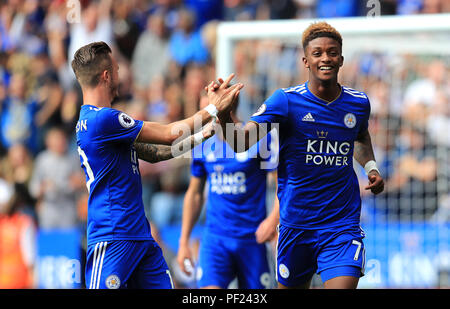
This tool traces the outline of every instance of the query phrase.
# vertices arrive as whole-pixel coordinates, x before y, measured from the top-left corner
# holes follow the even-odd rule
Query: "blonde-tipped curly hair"
[[[319,37],[328,37],[333,39],[337,41],[342,48],[342,38],[340,33],[332,26],[325,22],[317,22],[312,24],[303,32],[302,39],[302,45],[305,50],[310,41],[315,39]]]

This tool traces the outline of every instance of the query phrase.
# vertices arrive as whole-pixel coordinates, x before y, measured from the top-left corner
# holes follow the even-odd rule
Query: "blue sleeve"
[[[261,105],[257,112],[253,114],[250,120],[259,123],[283,123],[287,119],[288,113],[288,101],[286,95],[282,89],[278,89]]]
[[[207,171],[206,170],[202,159],[194,158],[193,159],[191,163],[191,175],[197,177],[203,177],[207,175]]]
[[[370,102],[367,96],[367,100],[365,103],[365,116],[361,124],[359,132],[364,132],[367,130],[368,130],[370,114],[371,113],[371,109]]]
[[[110,108],[103,108],[98,112],[97,117],[97,133],[100,138],[107,142],[129,143],[130,144],[134,142],[138,136],[143,126],[143,121],[134,119],[126,114],[117,110]]]

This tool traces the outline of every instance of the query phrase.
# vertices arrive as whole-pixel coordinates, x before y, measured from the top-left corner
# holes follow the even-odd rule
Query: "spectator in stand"
[[[219,20],[223,19],[224,4],[222,0],[210,0],[206,1],[202,0],[184,0],[184,5],[195,13],[196,21],[195,28],[198,29],[202,28],[204,24],[208,23],[212,20]]]
[[[72,228],[78,226],[76,201],[79,193],[83,191],[85,179],[80,166],[78,157],[75,152],[67,153],[67,137],[63,130],[59,128],[51,128],[47,134],[46,139],[46,150],[40,153],[36,158],[35,165],[29,187],[31,195],[37,199],[37,213],[39,226],[46,229],[59,228]]]
[[[258,14],[258,10],[261,4],[256,0],[224,0],[224,19],[227,21],[238,21],[251,20],[255,20]]]
[[[206,70],[204,66],[193,64],[191,64],[186,67],[184,80],[183,85],[183,98],[184,116],[188,117],[194,114],[199,110],[199,105],[201,94],[207,82],[205,74],[206,74]]]
[[[32,217],[23,210],[29,206],[28,202],[20,192],[16,190],[12,186],[8,185],[9,189],[2,191],[2,200],[0,203],[0,241],[1,245],[0,250],[0,289],[23,289],[35,287],[34,280],[34,268],[36,248],[36,242],[35,238],[36,228],[35,223]]]
[[[37,129],[36,118],[39,108],[37,100],[30,94],[28,82],[25,71],[21,72],[12,72],[7,98],[1,104],[0,121],[0,139],[3,147],[7,149],[17,143],[24,143],[33,154],[37,153],[39,147],[37,137]]]
[[[186,9],[181,9],[179,12],[179,17],[177,27],[170,37],[169,44],[169,49],[171,57],[176,64],[180,67],[184,67],[191,62],[196,63],[201,65],[206,64],[210,57],[208,50],[199,30],[195,30],[195,17],[193,13]]]
[[[165,25],[168,29],[171,34],[177,26],[179,15],[179,10],[181,6],[182,0],[154,0],[149,6],[146,13],[152,15],[156,13],[164,16]]]
[[[73,87],[73,78],[71,74],[68,74],[67,67],[67,59],[68,55],[67,50],[67,41],[70,40],[70,24],[68,24],[68,15],[67,8],[64,2],[60,1],[53,1],[49,6],[44,22],[45,31],[47,38],[47,50],[51,65],[54,69],[58,76],[59,83],[64,90],[67,91]]]
[[[112,0],[94,0],[88,2],[87,6],[82,11],[80,23],[75,22],[70,24],[70,43],[68,47],[67,68],[66,74],[71,75],[72,86],[76,84],[75,76],[72,71],[70,65],[76,51],[81,47],[92,42],[103,41],[113,47],[114,46],[114,35],[111,14]]]
[[[450,129],[450,110],[449,106],[450,96],[448,85],[448,72],[445,64],[442,59],[437,59],[423,66],[426,73],[425,77],[414,80],[406,90],[403,106],[403,117],[406,123],[413,123],[415,129],[411,134],[407,129],[405,134],[400,136],[402,141],[408,142],[413,145],[419,143],[414,139],[422,140],[424,138],[427,144],[423,147],[422,153],[417,154],[418,149],[412,153],[413,157],[400,158],[400,167],[411,167],[420,168],[420,173],[411,175],[413,183],[422,183],[425,185],[418,191],[424,191],[426,187],[429,192],[426,197],[427,204],[421,207],[426,207],[425,214],[425,218],[429,219],[429,213],[436,210],[435,199],[432,194],[434,193],[438,194],[436,178],[440,172],[439,178],[443,184],[450,179],[449,168],[448,150],[450,145],[450,138],[448,133]],[[428,172],[433,172],[433,179],[425,178]],[[443,194],[444,198],[449,195]],[[433,171],[429,166],[431,163]],[[428,160],[423,160],[424,156]],[[445,187],[441,187],[443,189],[445,192]],[[441,202],[441,205],[447,205]]]
[[[201,29],[200,29],[203,42],[205,43],[205,46],[208,50],[211,59],[210,59],[212,63],[216,63],[216,53],[217,43],[216,45],[217,37],[217,27],[219,23],[220,22],[215,20],[207,23],[203,25]]]
[[[441,60],[434,60],[430,63],[423,66],[424,76],[415,80],[411,83],[410,83],[405,91],[405,95],[403,105],[403,109],[404,117],[408,120],[416,123],[423,127],[425,126],[427,118],[430,113],[435,107],[437,96],[440,90],[444,91],[446,76],[446,68],[444,62]]]
[[[146,116],[147,120],[166,124],[171,122],[168,118],[168,112],[169,107],[164,96],[165,94],[164,92],[166,85],[164,78],[161,76],[155,76],[152,81],[149,85],[147,89],[147,105]]]
[[[264,1],[268,8],[270,13],[269,14],[269,18],[272,19],[295,19],[297,14],[297,6],[296,1],[292,0],[268,0]]]
[[[347,17],[356,16],[360,15],[360,9],[359,5],[360,5],[358,0],[318,0],[316,10],[317,17],[321,18],[342,17]]]
[[[399,0],[397,4],[397,14],[400,15],[419,14],[423,7],[423,1],[425,0]]]
[[[61,120],[60,108],[64,97],[64,90],[60,84],[58,74],[52,65],[47,53],[46,50],[41,50],[38,54],[34,55],[33,60],[30,66],[34,82],[33,93],[39,103],[39,111],[36,116],[36,124],[39,128],[37,135],[39,147],[39,151],[43,150],[45,132],[51,127],[60,124]],[[72,126],[68,130],[72,131]]]
[[[7,156],[3,158],[0,163],[0,174],[7,181],[12,184],[17,184],[22,185],[27,188],[32,174],[34,161],[30,153],[26,147],[22,144],[15,144],[9,148]]]
[[[136,1],[124,0],[115,0],[112,9],[113,16],[112,20],[114,41],[116,42],[117,48],[120,53],[124,58],[127,63],[131,60],[137,41],[141,32],[140,25],[140,20],[138,16],[135,16],[133,9]]]
[[[138,93],[138,97],[142,98],[144,96],[145,88],[151,83],[153,78],[164,75],[168,69],[170,57],[168,47],[168,40],[169,34],[164,22],[164,15],[158,13],[148,16],[146,29],[139,37],[133,55],[131,65],[134,81],[134,85]]]
[[[395,152],[396,158],[390,177],[387,182],[386,198],[386,208],[389,220],[413,221],[421,221],[428,220],[437,209],[438,202],[437,198],[438,194],[437,187],[437,172],[436,147],[431,141],[427,139],[424,129],[403,119],[397,139]]]

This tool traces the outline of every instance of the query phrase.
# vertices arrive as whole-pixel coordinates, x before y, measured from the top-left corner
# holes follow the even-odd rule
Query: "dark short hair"
[[[110,47],[106,43],[101,41],[102,42],[97,42],[91,43],[80,48],[75,52],[74,58],[71,63],[72,68],[78,81],[82,87],[94,87],[98,85],[100,76],[105,70],[111,71],[112,67],[112,63],[110,55],[112,52]]]
[[[307,49],[306,48],[309,42],[317,38],[322,37],[328,37],[333,39],[338,42],[342,48],[342,37],[340,33],[332,26],[325,22],[317,22],[312,24],[303,32],[302,39],[302,43],[303,49]]]

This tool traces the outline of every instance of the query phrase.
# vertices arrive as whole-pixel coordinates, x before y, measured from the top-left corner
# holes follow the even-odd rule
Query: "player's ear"
[[[100,80],[104,81],[105,82],[109,80],[111,78],[110,73],[108,70],[104,70],[101,74],[100,76]]]
[[[345,57],[341,55],[340,58],[339,66],[341,66],[339,67],[343,66],[344,58]]]
[[[310,67],[308,63],[307,59],[304,55],[302,58],[302,62],[304,63],[305,67],[305,68],[309,69]]]

